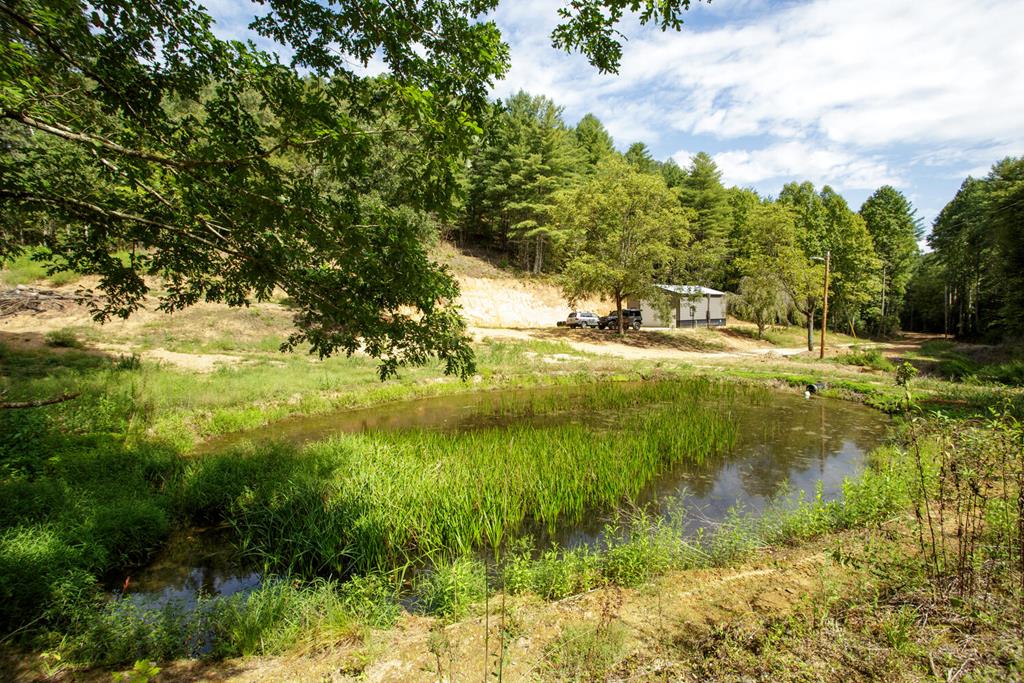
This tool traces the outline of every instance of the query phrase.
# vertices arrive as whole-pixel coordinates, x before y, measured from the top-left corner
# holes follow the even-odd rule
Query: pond
[[[840,496],[844,479],[855,476],[863,469],[868,452],[881,442],[889,418],[860,404],[816,397],[809,400],[790,392],[764,391],[719,407],[715,402],[702,407],[708,417],[724,411],[734,430],[728,450],[705,458],[676,462],[640,485],[628,504],[668,513],[683,504],[687,528],[712,527],[734,508],[753,515],[801,490],[811,497],[818,489],[826,500]],[[648,405],[629,405],[580,411],[580,402],[595,387],[581,386],[468,393],[416,400],[281,421],[267,427],[211,442],[203,449],[214,452],[242,442],[285,441],[297,444],[320,441],[339,434],[364,432],[385,437],[429,432],[454,434],[517,428],[527,425],[543,429],[577,424],[595,440],[631,439],[628,415],[652,412]],[[125,590],[142,601],[195,603],[195,594],[226,595],[258,586],[260,575],[235,563],[223,534],[195,531],[177,536],[150,566],[134,573]],[[612,511],[607,509],[550,526],[527,521],[521,531],[531,533],[542,546],[555,542],[564,547],[596,544]],[[618,383],[617,391],[644,383]]]

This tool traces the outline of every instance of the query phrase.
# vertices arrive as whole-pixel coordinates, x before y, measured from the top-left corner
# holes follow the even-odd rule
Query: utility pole
[[[828,296],[830,268],[830,250],[827,250],[825,260],[825,270],[823,292],[823,316],[821,328],[821,336],[819,354],[819,358],[823,359],[825,354],[828,305]]]

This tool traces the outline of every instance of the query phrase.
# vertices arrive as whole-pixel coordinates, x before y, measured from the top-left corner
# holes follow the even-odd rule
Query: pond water
[[[228,530],[216,528],[207,529],[193,528],[174,532],[149,565],[108,579],[108,586],[113,594],[122,596],[141,607],[160,606],[174,602],[186,610],[194,609],[200,596],[226,596],[248,592],[258,587],[262,579],[261,574],[240,561],[234,550]]]
[[[755,515],[788,491],[788,499],[801,490],[812,498],[819,487],[825,500],[838,498],[845,478],[855,476],[863,469],[868,452],[883,440],[888,417],[859,404],[815,397],[809,400],[794,394],[772,391],[766,400],[738,402],[727,408],[739,429],[733,450],[699,464],[681,463],[649,484],[635,503],[668,512],[683,503],[689,529],[716,524],[734,508]],[[414,429],[467,430],[526,421],[532,424],[577,422],[594,427],[595,438],[615,438],[619,417],[613,412],[588,413],[558,412],[530,417],[515,416],[494,407],[515,405],[541,395],[570,397],[594,387],[557,387],[538,389],[469,393],[408,401],[317,416],[288,419],[260,429],[210,442],[202,450],[217,450],[242,441],[286,441],[303,444],[341,433]],[[197,594],[224,595],[250,590],[260,583],[260,574],[238,566],[224,532],[193,530],[176,535],[150,566],[134,572],[123,591],[137,601],[160,604],[176,600],[186,605],[195,604]],[[554,531],[532,530],[542,547],[552,541],[567,548],[599,541],[607,515],[589,515],[583,522]]]

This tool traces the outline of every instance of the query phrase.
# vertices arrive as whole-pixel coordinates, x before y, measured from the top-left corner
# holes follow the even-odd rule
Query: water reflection
[[[174,533],[150,564],[113,580],[114,593],[143,607],[175,603],[189,611],[196,606],[199,597],[229,596],[241,592],[248,592],[259,586],[261,574],[244,566],[239,560],[226,529],[189,529]]]
[[[819,485],[824,500],[838,498],[845,478],[857,475],[864,465],[867,453],[881,442],[888,417],[861,405],[821,398],[806,400],[798,395],[775,392],[766,400],[754,400],[746,404],[731,403],[726,409],[738,427],[738,439],[731,453],[698,464],[682,463],[649,484],[632,504],[660,509],[664,515],[685,506],[688,529],[721,521],[733,507],[755,515],[777,501],[781,490],[813,496]],[[298,444],[323,439],[335,434],[375,430],[425,429],[463,430],[499,426],[515,421],[540,426],[573,422],[589,425],[600,439],[621,430],[621,412],[577,413],[563,412],[528,418],[488,412],[491,408],[546,393],[558,393],[569,397],[594,388],[586,386],[459,394],[293,419],[207,444],[207,450],[220,449],[234,442],[280,440]],[[175,537],[152,564],[128,580],[126,597],[158,604],[174,601],[193,607],[197,594],[224,595],[250,590],[259,584],[260,574],[238,568],[224,533],[195,531]],[[581,523],[549,533],[534,529],[541,546],[553,542],[568,547],[598,542],[611,513],[588,515]]]
[[[652,505],[665,516],[683,509],[687,512],[684,530],[721,522],[733,508],[749,514],[760,513],[771,504],[783,504],[802,491],[808,498],[814,496],[819,487],[824,501],[840,497],[844,480],[858,475],[865,465],[867,454],[882,441],[888,418],[877,411],[855,404],[819,398],[808,401],[798,396],[779,393],[768,404],[730,406],[729,411],[738,425],[737,443],[731,453],[699,464],[682,463],[652,482],[634,502],[638,506]],[[534,530],[543,545],[553,541],[565,546],[594,545],[602,538],[602,531],[610,516],[593,516],[571,529],[561,529],[551,536],[543,530]]]

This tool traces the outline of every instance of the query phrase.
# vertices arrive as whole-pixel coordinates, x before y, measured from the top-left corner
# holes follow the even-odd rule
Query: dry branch
[[[19,402],[0,402],[0,409],[17,409],[32,408],[59,403],[74,399],[81,395],[79,391],[74,393],[64,394],[53,398]]]
[[[18,315],[23,313],[34,314],[52,310],[64,310],[71,306],[76,306],[86,302],[87,296],[30,287],[20,285],[15,288],[0,292],[0,318]]]

